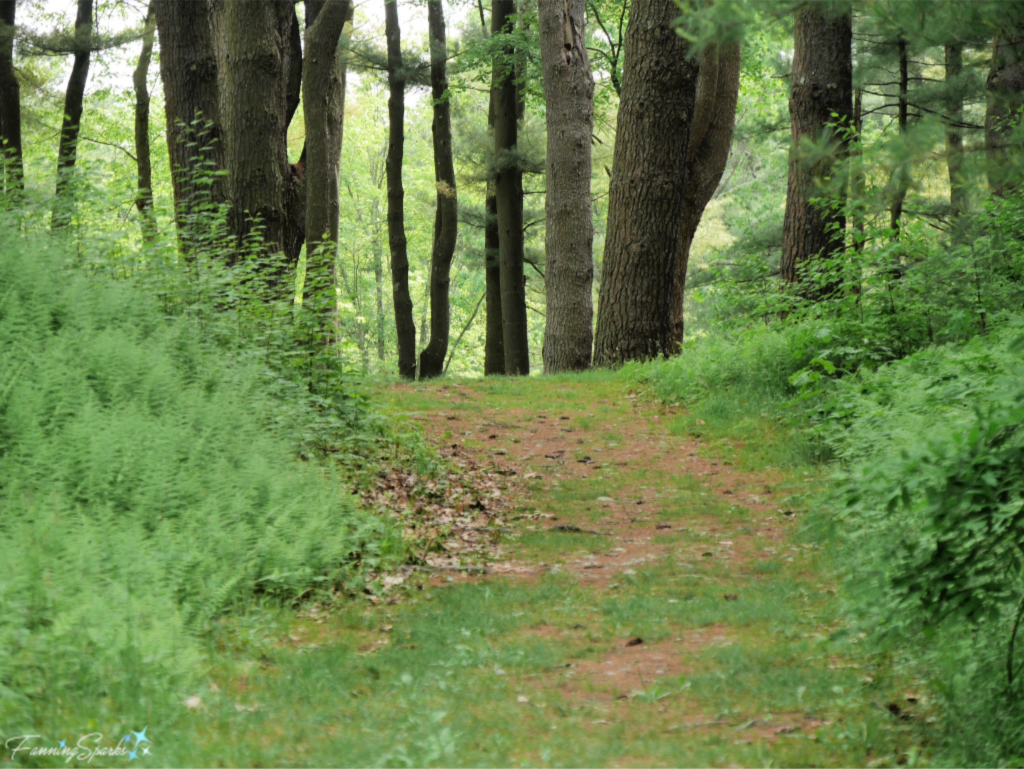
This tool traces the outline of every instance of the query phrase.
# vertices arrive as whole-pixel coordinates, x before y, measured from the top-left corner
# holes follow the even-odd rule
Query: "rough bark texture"
[[[828,127],[831,122],[849,122],[852,112],[852,24],[850,15],[832,15],[825,4],[815,1],[796,10],[794,30],[794,54],[790,100],[791,132],[792,141],[780,268],[782,279],[791,284],[798,284],[801,295],[815,300],[832,292],[833,286],[804,281],[807,265],[814,259],[829,257],[842,249],[846,218],[834,208],[824,210],[810,201],[823,196],[822,184],[831,174],[836,159],[845,149],[845,141]],[[807,153],[807,142],[824,142],[827,148],[824,152],[814,152],[812,160]]]
[[[484,238],[485,255],[486,303],[486,323],[484,375],[505,375],[504,337],[501,304],[500,253],[500,236],[497,217],[497,201],[495,193],[495,186],[493,180],[488,182],[485,203],[486,216]]]
[[[282,252],[285,244],[287,187],[292,183],[287,156],[286,131],[287,78],[290,49],[289,43],[293,9],[289,0],[228,0],[225,10],[225,35],[227,47],[225,86],[227,162],[231,205],[229,227],[241,248],[255,236],[257,252],[271,254]]]
[[[294,3],[292,9],[292,20],[289,27],[289,49],[286,92],[286,112],[285,123],[286,127],[290,125],[301,100],[303,72],[304,66],[302,44],[302,30],[297,15]]]
[[[135,205],[140,214],[143,237],[149,242],[156,236],[156,226],[153,208],[152,185],[152,169],[149,136],[150,97],[147,81],[155,34],[155,17],[151,4],[147,12],[143,36],[143,43],[136,69],[133,74],[133,86],[135,97],[135,110],[134,137],[137,165],[137,190]]]
[[[525,375],[529,373],[529,358],[525,294],[522,171],[518,153],[518,115],[520,96],[516,83],[515,68],[507,66],[507,62],[517,60],[514,46],[509,43],[504,46],[503,55],[494,59],[494,121],[496,176],[495,184],[499,238],[502,318],[506,375]],[[511,33],[514,29],[515,0],[492,0],[492,33]]]
[[[51,224],[56,229],[70,224],[72,205],[67,193],[68,181],[76,163],[78,139],[84,104],[84,96],[91,57],[91,40],[93,29],[93,0],[78,0],[75,27],[74,44],[75,50],[72,68],[65,94],[63,117],[58,150],[56,196]]]
[[[900,160],[890,182],[889,196],[890,226],[893,240],[898,240],[900,235],[902,213],[910,182],[910,168],[908,162]],[[905,39],[901,37],[896,41],[897,49],[899,77],[897,103],[898,108],[897,117],[898,134],[901,138],[906,136],[908,128],[909,103],[908,99],[909,77],[908,46]]]
[[[337,310],[336,289],[337,285],[336,262],[339,233],[340,198],[338,185],[344,105],[344,81],[342,75],[339,44],[345,26],[352,14],[352,0],[329,0],[318,12],[313,23],[306,29],[306,60],[302,85],[305,131],[305,177],[306,295],[315,294],[317,307],[322,305],[324,319],[323,330],[328,337],[333,328]]]
[[[591,148],[594,83],[586,50],[584,32],[585,0],[540,0],[538,7],[547,121],[545,272],[546,322],[543,355],[545,373],[585,370],[591,366],[593,338],[593,230],[591,204]]]
[[[708,46],[702,58],[698,80],[693,128],[688,149],[681,228],[672,288],[669,346],[672,353],[679,350],[684,338],[684,295],[690,250],[704,211],[716,191],[727,164],[732,145],[738,96],[742,44],[736,42]]]
[[[947,93],[945,116],[946,120],[946,128],[945,137],[948,173],[950,184],[950,204],[953,217],[958,217],[968,211],[969,199],[963,171],[964,162],[962,130],[964,102],[962,90],[963,56],[963,49],[961,44],[944,45],[945,71],[945,82]]]
[[[395,315],[398,352],[398,372],[403,378],[414,379],[416,371],[416,331],[409,285],[409,268],[404,220],[404,194],[403,179],[405,92],[406,77],[403,66],[397,0],[385,0],[385,29],[387,37],[389,140],[386,164],[387,196],[388,206],[387,217],[392,279],[393,302]]]
[[[1022,169],[1019,157],[1020,143],[1011,137],[1020,130],[1020,109],[1024,102],[1024,21],[1015,18],[998,32],[994,40],[991,67],[987,81],[987,102],[985,128],[985,140],[988,164],[988,181],[993,194],[1003,196],[1016,189],[1020,183]]]
[[[609,197],[609,214],[596,330],[595,365],[612,366],[630,360],[641,360],[671,354],[670,309],[675,262],[678,256],[688,150],[696,96],[698,65],[690,59],[689,45],[676,33],[673,23],[680,11],[674,0],[647,0],[633,5],[626,34],[622,88]]]
[[[15,72],[13,60],[13,47],[15,27],[16,0],[0,0],[0,139],[3,143],[3,152],[8,190],[19,191],[23,189],[23,180],[24,174],[22,152],[20,96],[20,86]]]
[[[428,0],[427,7],[428,13],[433,109],[432,132],[436,188],[436,206],[430,277],[430,339],[420,356],[420,379],[442,376],[449,344],[450,326],[450,273],[458,232],[458,203],[452,145],[450,102],[446,93],[448,89],[446,31],[441,0]]]
[[[208,0],[153,0],[160,46],[160,67],[165,99],[167,140],[171,169],[177,223],[182,245],[188,253],[190,220],[198,205],[207,201],[217,204],[227,201],[227,184],[223,177],[214,177],[210,185],[196,184],[198,175],[225,169],[224,123],[220,104],[219,49],[216,39],[213,4]]]

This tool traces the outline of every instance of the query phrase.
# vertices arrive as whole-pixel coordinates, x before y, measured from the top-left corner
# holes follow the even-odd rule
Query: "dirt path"
[[[345,599],[270,621],[265,614],[237,622],[224,635],[223,667],[202,693],[189,739],[234,765],[465,766],[891,766],[915,761],[929,704],[851,644],[828,640],[840,626],[826,546],[802,533],[809,477],[766,465],[760,446],[783,438],[758,425],[759,445],[744,446],[648,400],[620,374],[594,374],[575,378],[477,381],[395,386],[385,394],[391,408],[444,456],[440,473],[431,451],[385,477],[367,500],[392,510],[417,544],[420,566],[382,575],[364,602]]]

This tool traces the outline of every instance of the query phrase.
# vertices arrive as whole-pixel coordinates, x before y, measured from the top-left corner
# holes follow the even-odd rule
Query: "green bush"
[[[0,565],[0,720],[11,733],[27,733],[45,708],[103,697],[128,674],[146,681],[146,687],[172,687],[197,674],[202,632],[216,616],[262,596],[288,601],[354,584],[360,568],[374,568],[401,554],[400,540],[385,521],[359,510],[347,492],[348,484],[326,465],[296,458],[302,424],[294,404],[286,409],[270,392],[271,377],[254,352],[211,347],[209,333],[187,318],[168,318],[157,301],[131,283],[116,283],[72,269],[58,240],[0,229]]]

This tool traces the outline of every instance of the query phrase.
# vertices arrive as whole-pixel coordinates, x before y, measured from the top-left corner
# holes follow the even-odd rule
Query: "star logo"
[[[146,735],[146,731],[148,730],[148,725],[140,732],[132,732],[132,735],[134,735],[136,742],[136,746],[142,742],[151,742]]]
[[[137,754],[136,751],[131,751],[129,754],[129,764],[131,760],[139,759]]]
[[[60,744],[60,748],[62,749],[66,748],[66,740],[61,740],[59,744]]]
[[[149,755],[150,749],[149,745],[147,745],[142,748],[143,756],[145,756]]]

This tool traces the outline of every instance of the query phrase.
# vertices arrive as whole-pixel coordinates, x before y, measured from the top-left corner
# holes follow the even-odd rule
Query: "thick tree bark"
[[[1023,169],[1020,158],[1020,141],[1014,139],[1013,134],[1020,131],[1020,109],[1024,104],[1024,22],[1019,18],[1013,18],[997,34],[994,41],[991,67],[987,81],[987,100],[985,134],[989,186],[994,195],[1003,196],[1015,190],[1020,184]]]
[[[962,45],[958,43],[944,46],[946,99],[946,128],[945,137],[948,175],[950,182],[950,203],[953,219],[957,218],[967,212],[969,205],[968,192],[963,173],[964,160],[962,127],[964,103],[962,89],[963,55]]]
[[[52,227],[57,228],[67,226],[71,220],[72,204],[68,197],[67,187],[77,159],[77,148],[84,103],[84,96],[91,57],[91,41],[93,30],[93,0],[78,0],[74,39],[75,53],[70,77],[66,89],[62,124],[58,150],[56,196],[52,218]]]
[[[514,67],[507,64],[516,60],[516,50],[510,42],[503,47],[502,56],[495,56],[493,81],[495,90],[494,119],[496,177],[495,184],[499,238],[502,319],[506,375],[525,375],[529,373],[529,356],[525,294],[522,171],[518,153],[518,114],[520,102]],[[509,33],[514,31],[515,0],[492,0],[492,34]]]
[[[591,139],[593,131],[593,104],[594,84],[585,44],[585,0],[540,0],[538,7],[547,121],[545,272],[546,306],[546,324],[543,355],[545,373],[586,370],[591,366],[593,338],[593,229],[591,205]]]
[[[13,46],[15,31],[16,0],[0,0],[0,139],[3,143],[3,156],[5,161],[6,185],[8,191],[21,192],[24,184],[24,175],[22,151],[20,85],[14,69],[13,54]]]
[[[901,229],[901,220],[904,204],[910,184],[910,165],[908,160],[900,158],[890,181],[890,205],[890,226],[893,241],[899,240]],[[908,46],[905,39],[901,36],[896,40],[899,72],[899,87],[897,101],[897,116],[898,134],[902,140],[907,134],[909,118],[909,101],[908,97],[909,75]],[[900,273],[897,266],[893,276],[898,277]],[[899,151],[906,152],[905,146]]]
[[[227,201],[227,186],[224,176],[215,175],[226,168],[224,126],[220,96],[219,49],[211,0],[152,0],[160,46],[160,66],[166,110],[166,132],[179,237],[186,256],[190,255],[196,225],[192,219],[205,204],[219,205]]]
[[[494,180],[488,182],[485,203],[486,215],[484,237],[486,294],[486,321],[484,375],[505,375],[504,336],[501,303],[500,236],[497,215],[497,203]]]
[[[849,123],[852,112],[852,18],[849,13],[833,15],[825,3],[817,1],[803,6],[796,11],[794,30],[794,51],[790,105],[792,146],[790,151],[789,174],[780,269],[783,281],[798,285],[801,295],[811,299],[819,299],[834,292],[834,286],[805,281],[807,267],[812,260],[828,258],[843,249],[845,218],[839,207],[822,208],[810,201],[824,196],[823,184],[831,174],[837,157],[846,150],[846,140],[829,126],[833,123]],[[810,142],[824,143],[826,149],[813,153],[813,160],[809,158],[806,145]]]
[[[688,148],[681,229],[673,279],[669,345],[672,352],[679,351],[684,339],[684,295],[690,250],[704,211],[716,191],[728,161],[732,145],[738,96],[742,44],[735,42],[708,46],[702,58],[698,80],[693,129]]]
[[[446,31],[441,0],[428,0],[427,7],[428,13],[433,109],[432,132],[436,189],[436,206],[430,277],[430,339],[420,356],[420,379],[442,376],[449,344],[450,328],[450,272],[458,234],[458,203],[452,146],[451,113],[448,91]]]
[[[305,128],[305,177],[306,295],[314,295],[324,317],[323,331],[327,337],[333,328],[337,312],[336,275],[340,201],[338,185],[344,105],[344,81],[342,77],[339,43],[345,26],[352,14],[352,0],[328,0],[315,16],[315,20],[306,31],[306,63],[302,86]]]
[[[284,251],[287,222],[286,196],[292,181],[288,163],[286,111],[290,46],[289,42],[294,10],[289,0],[228,0],[225,10],[225,35],[227,47],[227,60],[224,83],[227,118],[227,160],[231,204],[229,227],[240,248],[251,246],[261,255],[274,255]],[[283,275],[283,264],[272,268],[278,279]]]
[[[622,88],[609,198],[609,214],[596,329],[595,365],[612,366],[630,360],[648,359],[672,353],[670,324],[675,262],[678,257],[686,178],[686,163],[696,98],[698,66],[691,58],[688,43],[676,33],[673,23],[680,13],[674,0],[648,0],[632,5],[626,36]]]
[[[404,195],[403,178],[405,94],[406,76],[402,59],[400,29],[396,0],[385,0],[385,27],[387,42],[388,84],[389,142],[386,163],[387,194],[388,208],[387,212],[388,234],[391,262],[393,302],[395,315],[398,353],[398,374],[404,378],[414,379],[416,371],[416,329],[409,286],[409,268],[404,218]]]
[[[285,126],[290,126],[301,100],[304,67],[302,41],[302,30],[296,12],[296,7],[293,3],[292,10],[292,20],[289,27],[288,49],[289,49],[287,74],[286,95],[286,107]]]
[[[156,234],[156,224],[153,209],[152,182],[152,169],[149,134],[150,98],[147,81],[155,34],[156,21],[151,2],[147,12],[143,36],[143,43],[137,66],[133,74],[133,86],[135,97],[135,111],[134,136],[137,165],[137,191],[135,204],[140,216],[142,233],[145,241],[152,241]]]

